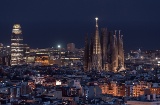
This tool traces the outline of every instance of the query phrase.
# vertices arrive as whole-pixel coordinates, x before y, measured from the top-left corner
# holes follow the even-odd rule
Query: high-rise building
[[[110,32],[105,28],[102,29],[100,35],[99,34],[98,25],[97,20],[98,22],[98,18],[96,18],[96,30],[94,36],[93,38],[92,36],[90,43],[87,36],[85,40],[85,48],[84,65],[84,69],[87,70],[94,70],[103,71],[101,70],[117,72],[118,71],[124,70],[124,59],[123,42],[122,35],[121,35],[120,31],[117,39],[117,32],[116,30],[114,34],[112,31]],[[101,35],[101,39],[100,37]]]
[[[24,54],[23,48],[24,50],[23,43],[23,39],[22,32],[20,24],[15,24],[13,27],[12,31],[11,40],[11,66],[16,65],[22,65],[24,62],[23,56]]]
[[[75,50],[75,44],[73,43],[68,43],[67,46],[67,50],[71,52],[74,52]]]

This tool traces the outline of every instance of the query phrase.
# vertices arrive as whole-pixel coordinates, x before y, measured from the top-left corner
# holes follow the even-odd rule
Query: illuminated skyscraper
[[[23,56],[24,55],[23,48],[23,40],[21,26],[19,24],[15,24],[13,27],[12,31],[11,40],[11,66],[16,65],[22,65],[24,63]]]

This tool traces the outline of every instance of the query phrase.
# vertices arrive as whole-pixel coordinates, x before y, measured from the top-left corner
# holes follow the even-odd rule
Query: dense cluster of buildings
[[[61,65],[67,66],[71,66],[75,67],[75,64],[79,63],[79,65],[82,65],[82,62],[84,53],[83,49],[76,49],[74,43],[68,43],[66,49],[62,48],[59,44],[56,48],[50,47],[52,48],[36,49],[31,49],[28,45],[23,43],[23,37],[22,30],[20,24],[15,24],[13,27],[11,37],[11,45],[9,46],[4,46],[1,42],[0,47],[0,64],[2,65],[11,66],[28,64],[31,65],[39,65],[43,66],[54,65],[63,66]]]
[[[12,67],[5,66],[1,66],[0,73],[0,97],[1,95],[0,103],[3,105],[17,105],[17,104],[21,105],[25,104],[30,105],[77,105],[98,105],[96,104],[105,105],[143,105],[142,103],[150,105],[155,105],[160,104],[160,71],[159,69],[147,71],[143,70],[135,71],[137,70],[126,70],[119,72],[111,72],[105,71],[101,72],[97,71],[92,71],[85,72],[82,70],[75,70],[65,67],[59,67],[54,65],[48,66],[34,66],[24,65],[22,66],[10,66]]]
[[[108,31],[105,27],[99,33],[98,24],[98,18],[96,18],[96,28],[95,33],[91,39],[87,36],[85,38],[85,48],[80,49],[76,49],[74,43],[68,43],[66,49],[62,48],[59,44],[56,48],[35,49],[31,49],[28,45],[23,43],[23,39],[21,26],[18,23],[13,26],[11,38],[11,46],[5,46],[0,43],[0,105],[160,105],[160,67],[159,69],[160,61],[160,51],[158,50],[143,51],[139,50],[133,51],[124,54],[123,45],[123,41],[121,31]]]
[[[132,50],[128,53],[124,56],[126,56],[125,59],[125,63],[126,69],[139,70],[143,69],[146,70],[154,70],[152,69],[156,68],[160,66],[160,50],[144,50],[138,49],[140,50]]]

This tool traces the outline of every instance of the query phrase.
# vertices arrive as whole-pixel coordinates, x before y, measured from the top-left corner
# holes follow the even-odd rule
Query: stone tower
[[[86,35],[85,40],[85,45],[84,58],[84,70],[87,71],[89,67],[89,46],[88,35]]]
[[[125,69],[124,66],[124,55],[123,42],[123,38],[122,40],[123,34],[122,36],[120,32],[121,32],[119,29],[118,42],[118,70],[120,71]]]
[[[92,63],[92,69],[95,70],[101,71],[102,69],[102,55],[101,46],[99,33],[98,24],[98,18],[94,18],[96,19],[96,29],[93,41],[94,41],[93,44],[93,48]]]

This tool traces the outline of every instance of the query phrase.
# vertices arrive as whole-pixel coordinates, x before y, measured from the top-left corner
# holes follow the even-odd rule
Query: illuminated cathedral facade
[[[108,28],[102,28],[100,32],[99,33],[98,24],[98,18],[94,18],[96,19],[96,26],[94,35],[89,40],[88,35],[86,35],[85,40],[85,44],[84,61],[84,69],[87,71],[91,70],[106,71],[111,71],[116,72],[120,71],[125,70],[124,65],[124,57],[123,42],[123,38],[122,40],[123,35],[121,35],[121,31],[119,29],[118,33],[116,29],[115,32],[111,31],[110,32],[106,29]]]

